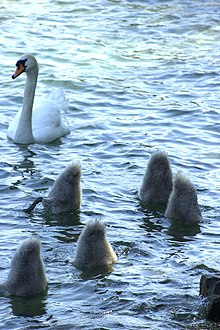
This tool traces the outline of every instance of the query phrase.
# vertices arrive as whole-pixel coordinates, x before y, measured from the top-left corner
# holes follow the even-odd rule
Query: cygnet
[[[9,274],[6,282],[0,285],[0,292],[4,294],[10,295],[23,296],[31,296],[39,294],[45,291],[47,287],[47,279],[45,273],[43,261],[40,254],[41,252],[41,244],[38,238],[30,238],[22,242],[11,261],[11,266]]]
[[[42,202],[45,209],[46,210],[53,214],[59,214],[57,213],[67,212],[79,209],[81,205],[82,192],[80,183],[81,177],[81,167],[80,163],[76,162],[77,163],[72,163],[66,167],[64,171],[57,177],[47,197],[40,197],[35,200],[27,209],[24,209],[24,211],[28,212],[32,211],[35,207],[37,203]]]
[[[82,231],[78,239],[77,245],[77,249],[75,258],[74,263],[77,268],[84,270],[90,270],[99,267],[103,267],[111,265],[117,261],[117,256],[108,240],[106,236],[105,229],[105,224],[96,220],[88,222]]]
[[[195,222],[199,222],[202,218],[201,212],[198,203],[196,190],[194,186],[188,178],[184,176],[181,172],[177,172],[174,178],[173,190],[170,196],[166,211],[165,216],[171,219],[177,219],[185,221]]]
[[[151,156],[146,169],[141,187],[138,194],[140,199],[144,202],[148,204],[153,206],[158,205],[165,208],[172,190],[172,172],[168,156],[165,152],[159,151],[155,151]]]

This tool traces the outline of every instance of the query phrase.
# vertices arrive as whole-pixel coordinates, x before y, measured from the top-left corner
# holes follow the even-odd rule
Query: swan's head
[[[28,73],[29,72],[33,70],[37,70],[38,72],[38,65],[37,61],[33,55],[29,54],[23,54],[18,60],[16,64],[16,69],[13,75],[12,74],[12,79],[14,79],[24,72]]]

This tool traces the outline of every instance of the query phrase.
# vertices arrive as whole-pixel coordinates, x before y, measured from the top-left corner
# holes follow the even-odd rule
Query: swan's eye
[[[26,64],[27,59],[23,60],[21,60],[17,61],[16,65],[19,70],[20,68],[21,63],[23,67],[26,68],[25,62]]]

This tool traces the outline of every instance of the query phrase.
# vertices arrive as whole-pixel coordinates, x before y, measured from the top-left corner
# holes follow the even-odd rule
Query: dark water
[[[1,44],[0,134],[1,146],[0,153],[1,169],[0,194],[1,200],[0,233],[1,282],[7,277],[11,258],[20,241],[35,234],[42,240],[42,251],[49,283],[48,293],[31,299],[0,297],[0,328],[5,329],[154,329],[218,329],[220,325],[208,323],[200,313],[199,283],[201,275],[219,271],[220,230],[219,225],[219,186],[220,131],[219,116],[220,73],[220,3],[216,1],[85,1],[20,1],[6,0],[0,2]],[[67,117],[72,133],[51,144],[22,146],[14,144],[6,135],[9,122],[21,106],[25,77],[21,76],[15,81],[10,80],[17,60],[24,52],[31,52],[37,57],[40,67],[37,96],[44,95],[58,87],[63,87],[70,104]],[[160,213],[146,210],[138,201],[137,194],[150,154],[157,149],[166,151],[169,155],[174,173],[180,169],[191,179],[197,189],[203,220],[197,227],[173,222]],[[92,274],[83,275],[71,265],[76,249],[76,241],[85,223],[92,219],[99,219],[107,224],[108,236],[119,258],[111,273],[96,276]],[[46,194],[57,176],[72,160],[80,160],[82,167],[83,200],[81,209],[78,213],[54,216],[46,214],[39,205],[31,216],[21,211],[35,198]]]

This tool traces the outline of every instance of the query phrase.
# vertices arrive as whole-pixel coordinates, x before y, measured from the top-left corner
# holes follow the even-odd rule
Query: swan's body
[[[201,211],[200,210],[197,199],[197,193],[195,188],[189,179],[179,172],[174,176],[173,190],[170,196],[166,211],[165,216],[171,219],[176,219],[185,221],[198,222],[202,219]]]
[[[149,205],[153,206],[158,205],[162,207],[166,207],[170,194],[172,190],[172,171],[170,166],[170,162],[166,153],[165,152],[157,151],[152,154],[147,166],[142,183],[141,187],[138,194],[141,200]]]
[[[45,274],[43,261],[40,255],[41,247],[40,241],[36,238],[31,238],[24,241],[17,250],[11,262],[11,268],[7,279],[5,283],[0,285],[0,292],[8,295],[27,296],[31,296],[39,294],[45,291],[47,287],[47,279]]]
[[[117,256],[107,238],[105,232],[105,225],[99,221],[89,221],[86,225],[82,231],[78,239],[77,245],[77,249],[75,258],[74,263],[76,267],[83,270],[86,269],[93,269],[99,267],[105,267],[110,265],[117,261]]]
[[[38,64],[34,56],[26,54],[21,56],[16,65],[17,69],[12,77],[14,79],[24,71],[26,74],[26,81],[24,93],[22,109],[18,112],[8,127],[7,135],[16,143],[27,144],[36,142],[43,143],[49,143],[69,133],[70,130],[67,124],[61,117],[61,112],[65,112],[68,107],[68,102],[66,101],[64,93],[62,89],[58,89],[57,93],[51,93],[47,98],[43,98],[36,104],[34,104],[35,91],[38,77]]]
[[[56,179],[53,186],[50,191],[47,198],[43,198],[42,202],[46,210],[54,214],[58,213],[71,211],[79,209],[81,205],[81,195],[82,195],[80,182],[81,174],[81,167],[79,163],[73,163],[68,165],[65,169]]]

